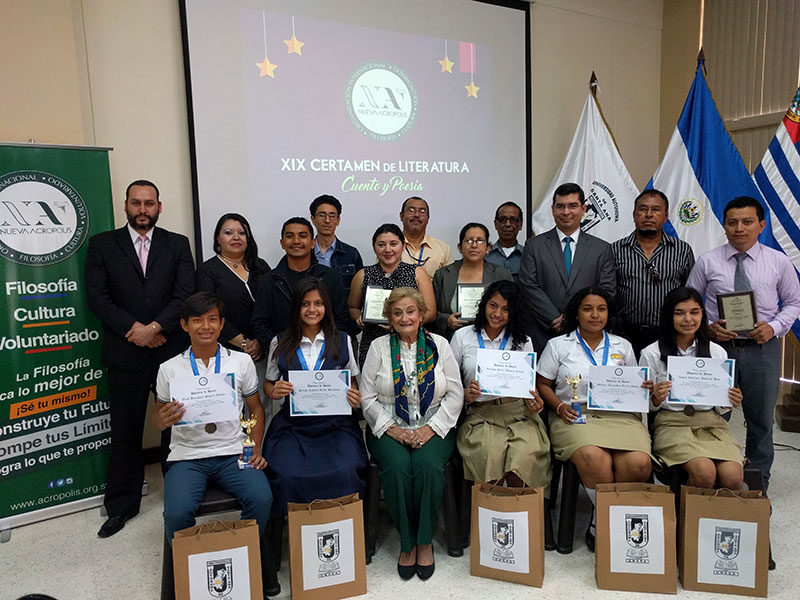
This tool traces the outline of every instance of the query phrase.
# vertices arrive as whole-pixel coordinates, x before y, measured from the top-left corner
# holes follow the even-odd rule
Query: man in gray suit
[[[577,183],[566,183],[557,187],[553,197],[552,212],[556,227],[527,241],[524,248],[520,271],[520,283],[532,314],[528,318],[528,329],[535,351],[541,352],[549,339],[563,333],[563,311],[569,298],[577,291],[588,286],[604,289],[614,298],[616,290],[615,262],[611,247],[607,242],[581,231],[580,224],[586,210],[584,192]]]

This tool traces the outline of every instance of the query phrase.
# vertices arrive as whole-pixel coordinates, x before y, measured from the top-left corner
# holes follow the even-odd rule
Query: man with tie
[[[109,537],[123,528],[126,521],[138,513],[144,476],[144,467],[141,446],[148,397],[154,387],[159,364],[180,352],[188,345],[179,324],[179,311],[183,301],[194,292],[194,264],[187,237],[155,227],[162,208],[158,189],[152,182],[137,179],[127,187],[124,206],[128,223],[122,228],[94,235],[89,241],[86,255],[85,282],[88,308],[102,321],[103,331],[102,363],[106,366],[111,425],[110,459],[104,502],[108,518],[98,532],[98,537]]]
[[[564,183],[556,188],[552,201],[552,212],[556,226],[550,230],[527,240],[523,252],[520,270],[520,282],[531,314],[528,319],[528,331],[536,351],[541,352],[550,338],[563,333],[563,311],[569,298],[580,289],[589,286],[603,289],[613,298],[616,292],[615,263],[611,247],[608,243],[580,230],[580,224],[586,210],[584,192],[577,183]]]
[[[724,209],[724,229],[728,242],[700,256],[686,283],[704,295],[710,335],[725,348],[730,358],[736,359],[735,383],[743,392],[742,408],[747,426],[745,456],[763,473],[765,493],[767,491],[774,454],[772,431],[780,377],[781,349],[778,338],[788,333],[800,313],[800,286],[793,264],[786,255],[759,243],[758,237],[765,227],[764,207],[754,198],[743,196],[730,201]],[[755,297],[757,318],[753,330],[740,334],[727,329],[725,320],[719,318],[718,294],[752,291]]]

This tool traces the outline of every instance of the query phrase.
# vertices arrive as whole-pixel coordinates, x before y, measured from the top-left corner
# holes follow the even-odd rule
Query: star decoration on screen
[[[438,61],[441,66],[441,72],[447,72],[452,74],[452,69],[454,62],[450,60],[446,54],[443,60]]]
[[[471,81],[469,85],[465,86],[464,86],[467,91],[467,97],[473,97],[477,99],[477,93],[480,88],[479,87],[475,85],[473,81]]]
[[[265,57],[264,62],[256,63],[260,70],[260,77],[268,76],[275,79],[274,71],[278,66],[269,62],[268,58]]]
[[[288,51],[287,54],[295,53],[302,56],[301,48],[305,43],[298,40],[293,33],[292,38],[288,40],[284,40],[284,42],[287,46]]]

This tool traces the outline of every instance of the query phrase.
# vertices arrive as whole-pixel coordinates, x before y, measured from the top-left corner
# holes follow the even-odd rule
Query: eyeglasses
[[[487,240],[483,238],[479,238],[475,239],[471,238],[463,239],[463,243],[469,246],[475,245],[482,246],[486,244]]]
[[[409,214],[418,214],[422,216],[424,216],[428,214],[428,209],[423,207],[419,208],[413,207],[408,207],[404,210]]]
[[[521,223],[524,218],[520,217],[500,216],[495,218],[495,222],[503,224],[508,223]]]
[[[331,213],[320,212],[316,213],[315,218],[322,220],[335,220],[339,218],[339,214],[337,213]]]
[[[661,275],[657,270],[652,262],[647,262],[646,267],[647,271],[654,283],[658,284],[661,283],[662,279]]]

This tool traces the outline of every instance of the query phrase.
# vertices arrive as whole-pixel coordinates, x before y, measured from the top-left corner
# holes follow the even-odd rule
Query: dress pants
[[[735,342],[722,343],[730,358],[736,359],[736,386],[742,390],[743,395],[742,408],[746,424],[746,444],[745,455],[762,473],[764,480],[764,492],[768,487],[771,467],[774,459],[773,432],[774,414],[779,386],[781,359],[781,347],[778,338],[773,338],[764,344]]]
[[[381,479],[386,505],[400,535],[402,552],[411,552],[415,546],[430,544],[441,506],[444,486],[444,469],[454,450],[456,443],[456,432],[454,427],[443,440],[436,434],[419,449],[414,450],[386,435],[376,438],[368,428],[366,435],[366,443],[371,455],[375,457],[381,468]]]
[[[259,536],[263,537],[269,518],[272,501],[272,494],[265,474],[262,470],[252,469],[238,469],[238,456],[234,455],[171,462],[165,477],[164,490],[164,513],[165,534],[171,542],[175,532],[195,525],[195,516],[209,483],[213,482],[222,490],[236,497],[242,507],[241,519],[254,519],[258,522]]]
[[[148,400],[151,392],[154,388],[159,365],[154,360],[138,370],[124,370],[109,368],[107,374],[107,380],[110,403],[111,436],[110,455],[104,502],[108,517],[120,516],[131,517],[138,514],[141,501],[141,491],[144,479],[144,466],[142,454],[142,440]]]

